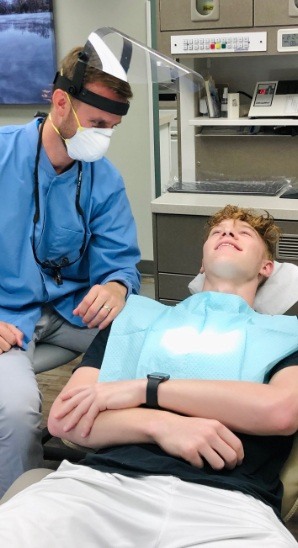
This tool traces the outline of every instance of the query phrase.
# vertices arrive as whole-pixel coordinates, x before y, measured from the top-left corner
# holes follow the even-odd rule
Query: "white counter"
[[[190,215],[212,215],[219,209],[228,204],[237,205],[241,207],[265,210],[269,212],[275,219],[286,220],[298,220],[298,200],[294,199],[284,199],[277,197],[260,196],[228,195],[203,194],[191,193],[177,193],[167,192],[151,202],[151,209],[152,213],[160,213]]]

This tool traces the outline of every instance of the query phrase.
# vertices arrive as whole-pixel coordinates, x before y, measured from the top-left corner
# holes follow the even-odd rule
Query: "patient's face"
[[[247,223],[243,221],[231,219],[225,219],[216,226],[212,228],[204,245],[203,252],[203,266],[207,276],[212,274],[228,280],[246,281],[255,278],[259,273],[264,274],[263,269],[264,264],[269,261],[266,257],[266,246],[260,235]]]

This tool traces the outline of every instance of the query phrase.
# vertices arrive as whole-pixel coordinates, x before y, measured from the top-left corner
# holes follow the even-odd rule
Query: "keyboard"
[[[222,194],[236,194],[254,195],[275,196],[280,195],[284,192],[291,186],[290,183],[283,181],[231,181],[211,180],[209,181],[181,182],[176,182],[170,186],[167,190],[171,192],[199,193]]]

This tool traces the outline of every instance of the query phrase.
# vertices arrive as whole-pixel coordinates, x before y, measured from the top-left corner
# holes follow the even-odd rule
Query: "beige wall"
[[[118,168],[124,177],[128,194],[137,225],[139,242],[143,260],[153,260],[150,204],[153,194],[154,185],[153,181],[154,171],[153,161],[152,122],[151,102],[148,96],[147,88],[133,88],[134,96],[129,113],[113,137],[108,156]],[[142,42],[150,43],[150,21],[148,21],[148,0],[54,0],[54,12],[57,56],[58,62],[74,46],[84,44],[90,32],[102,26],[111,26],[129,35]],[[20,106],[0,106],[0,124],[25,123],[30,120],[37,109],[38,105]],[[40,107],[45,110],[44,106]]]

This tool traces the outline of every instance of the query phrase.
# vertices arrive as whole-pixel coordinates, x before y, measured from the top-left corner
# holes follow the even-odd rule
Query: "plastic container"
[[[226,86],[223,91],[223,93],[221,101],[221,117],[225,117],[225,119],[228,115],[228,89]]]

